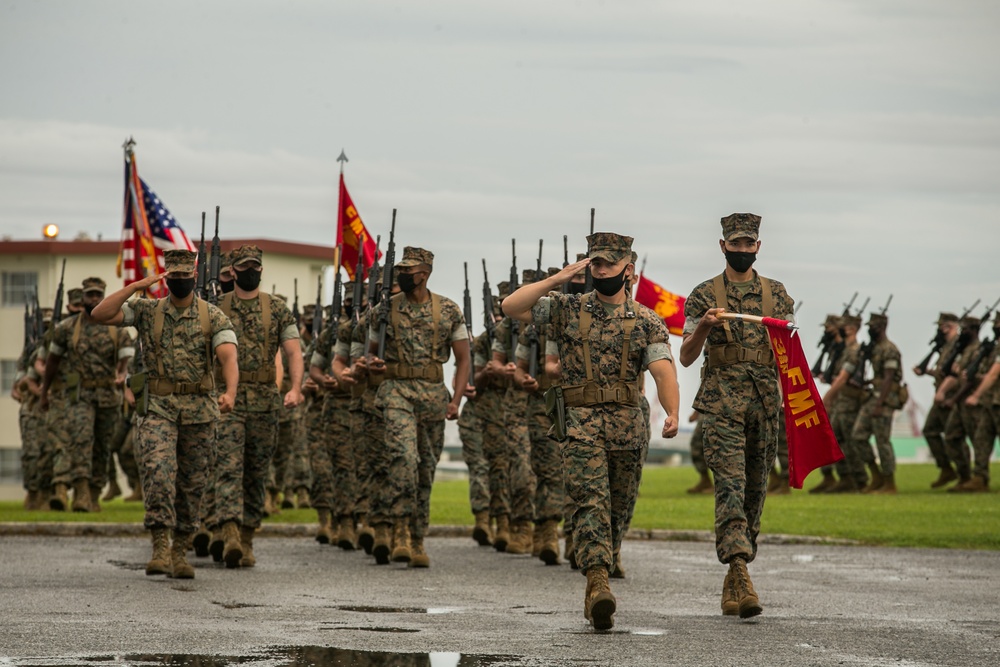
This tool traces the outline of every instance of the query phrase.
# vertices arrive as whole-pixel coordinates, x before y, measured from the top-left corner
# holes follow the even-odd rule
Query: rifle
[[[484,276],[483,293],[484,315],[484,327],[487,334],[490,348],[496,336],[496,325],[493,304],[493,300],[485,259],[482,262]]]
[[[510,317],[510,343],[508,353],[508,363],[515,363],[517,341],[520,331],[519,321]],[[512,294],[519,288],[516,252],[516,240],[512,238],[512,263],[511,267],[509,292]]]
[[[972,393],[981,383],[984,376],[977,373],[983,362],[991,357],[997,346],[998,342],[997,336],[996,335],[991,339],[982,341],[978,350],[975,356],[967,368],[966,375],[966,383],[958,397],[963,398]]]
[[[334,338],[336,338],[336,331],[340,321],[343,299],[343,286],[339,266],[335,266],[335,278],[334,282],[331,315],[331,324],[334,328]]]
[[[390,309],[391,291],[395,259],[395,244],[394,237],[396,222],[396,208],[392,212],[392,217],[389,240],[385,257],[385,263],[383,269],[383,281],[381,302],[378,317],[377,357],[384,360],[386,344],[387,329],[390,319]]]
[[[467,384],[475,386],[475,374],[474,365],[471,360],[473,339],[473,333],[471,324],[472,318],[472,304],[470,290],[469,290],[468,267],[467,262],[463,262],[464,272],[463,314],[464,314],[470,353],[469,379]]]
[[[369,280],[367,295],[369,311],[377,304],[379,296],[378,285],[376,277],[381,269],[380,268],[378,259],[381,235],[377,235],[376,248],[374,256],[373,263],[368,272]]]
[[[874,346],[874,342],[870,339],[862,344],[860,349],[859,360],[857,367],[849,380],[849,385],[859,388],[864,387],[866,383],[865,378],[867,363],[871,361]],[[891,293],[884,307],[879,311],[878,315],[885,315],[893,298]],[[858,312],[859,317],[864,308],[867,306],[868,300],[866,302]]]
[[[946,342],[945,333],[939,329],[934,337],[930,342],[932,348],[919,364],[917,366],[918,374],[923,375],[927,373],[930,362],[935,354],[938,354]]]
[[[950,352],[948,357],[943,359],[944,377],[955,376],[954,369],[954,365],[971,341],[971,339],[963,339],[960,335],[954,347]],[[974,308],[979,304],[981,300],[977,299],[974,304],[965,310],[960,317],[960,321],[968,317]]]
[[[585,293],[589,292],[593,290],[593,276],[589,264],[586,269],[585,278],[585,287],[584,289]],[[594,235],[595,219],[595,208],[591,208],[590,213],[590,235]]]
[[[298,326],[301,322],[301,314],[299,310],[299,303],[297,285],[297,277],[293,281],[293,293],[294,297],[293,304],[291,312],[293,317],[295,320]]]
[[[221,254],[219,234],[219,225],[220,207],[217,204],[215,214],[215,231],[212,242],[210,259],[207,278],[208,300],[212,305],[217,305],[221,292],[221,284],[219,278],[221,267]]]
[[[569,265],[568,244],[568,236],[564,235],[563,239],[564,253],[564,262],[562,266],[564,268]],[[569,293],[569,281],[568,281],[562,285],[562,293]]]
[[[317,285],[317,294],[314,314],[312,332],[313,340],[317,340],[322,331],[323,325],[322,287],[323,276],[321,272],[318,276]]]
[[[35,328],[35,316],[31,309],[30,303],[32,300],[26,298],[25,302],[24,321],[24,337],[21,357],[25,364],[26,364],[37,339],[37,334]],[[35,294],[32,289],[32,296]]]
[[[352,296],[353,305],[352,310],[352,321],[353,327],[358,326],[362,304],[362,300],[364,296],[364,260],[363,243],[359,241],[358,248],[358,260],[355,268],[354,285]]]
[[[197,263],[197,276],[196,291],[199,298],[206,299],[207,297],[206,287],[208,267],[206,265],[207,256],[206,256],[205,233],[206,213],[203,210],[201,220],[201,234],[198,252]]]
[[[847,316],[850,315],[850,310],[854,303],[859,293],[856,291],[850,300],[844,305],[844,309],[842,313],[843,316]],[[867,305],[867,299],[864,305]]]
[[[59,284],[57,290],[53,310],[53,320],[52,318],[53,328],[62,318],[62,312],[64,288],[64,278],[66,263],[66,259],[63,259]]]

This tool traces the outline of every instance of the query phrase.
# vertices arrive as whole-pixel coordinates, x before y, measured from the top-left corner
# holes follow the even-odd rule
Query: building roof
[[[0,244],[0,255],[117,255],[119,251],[119,241],[90,241],[86,240],[72,241],[48,240],[2,240]],[[265,254],[270,253],[295,256],[306,259],[325,260],[332,265],[333,259],[334,247],[258,238],[245,239],[220,239],[220,247],[223,253],[245,244],[256,244]],[[210,250],[210,241],[206,238],[206,249]]]

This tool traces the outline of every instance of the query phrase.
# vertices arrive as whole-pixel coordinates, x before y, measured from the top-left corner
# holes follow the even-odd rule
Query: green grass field
[[[897,496],[811,495],[803,491],[768,498],[763,520],[762,532],[848,539],[871,545],[976,549],[1000,549],[1000,494],[956,494],[928,488],[938,472],[934,465],[900,465],[896,477],[900,492]],[[633,523],[635,529],[712,530],[714,513],[712,495],[691,496],[684,491],[696,482],[696,473],[690,468],[648,467],[645,472]],[[53,512],[25,512],[17,502],[0,503],[0,521],[22,522],[37,521],[142,522],[142,506],[137,503],[125,503],[119,500],[104,504],[104,511],[95,515]],[[433,489],[431,523],[441,525],[473,525],[468,503],[468,483],[461,481],[438,481]],[[312,510],[285,510],[279,515],[268,519],[267,523],[312,523],[316,516]],[[805,481],[805,490],[818,483],[820,475],[817,471]],[[995,480],[1000,476],[1000,464],[991,469]]]

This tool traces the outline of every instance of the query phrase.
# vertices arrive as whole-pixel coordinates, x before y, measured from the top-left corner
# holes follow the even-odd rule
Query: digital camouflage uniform
[[[332,507],[332,467],[326,445],[325,426],[323,419],[323,410],[325,389],[318,387],[305,393],[305,425],[309,462],[312,478],[310,497],[312,507],[318,511],[330,511]],[[317,340],[312,338],[305,346],[303,353],[304,362],[308,367],[314,354]]]
[[[880,395],[880,385],[886,370],[895,370],[895,388],[901,378],[901,356],[897,347],[890,340],[886,339],[873,346],[870,360],[873,371],[872,389],[863,402],[852,430],[851,438],[854,451],[869,466],[873,460],[870,438],[875,437],[881,471],[882,475],[894,475],[895,459],[891,441],[892,420],[894,408],[883,404],[882,417],[875,416],[874,411]],[[855,373],[856,365],[852,363],[845,363],[844,370],[851,374]],[[886,319],[882,315],[872,314],[869,324],[876,318]]]
[[[354,514],[358,521],[367,523],[367,516],[371,508],[372,480],[378,452],[384,437],[384,420],[380,410],[375,407],[378,380],[367,376],[360,379],[358,384],[351,388],[352,399],[350,407],[353,436],[356,483]],[[336,354],[352,362],[365,355],[370,317],[370,310],[360,316],[356,326],[351,326],[343,342],[338,341]]]
[[[846,383],[841,388],[828,408],[828,416],[834,435],[845,457],[836,464],[841,480],[849,477],[858,491],[868,483],[863,452],[858,452],[853,446],[851,435],[865,395],[863,390]],[[846,344],[843,351],[832,367],[832,377],[836,378],[846,366],[856,367],[860,353],[860,343],[856,340],[851,344]]]
[[[713,474],[715,486],[715,524],[717,557],[724,564],[738,557],[750,563],[755,557],[768,476],[776,456],[781,399],[776,366],[766,330],[762,325],[737,320],[712,328],[706,339],[701,384],[693,404],[701,416],[706,461]],[[724,274],[696,286],[686,301],[684,335],[692,333],[708,310],[719,306],[714,283],[722,278],[723,306],[729,312],[791,320],[794,306],[782,283],[769,279],[771,310],[764,313],[764,283],[757,272],[753,270],[753,279],[743,284],[732,283]],[[726,239],[749,236],[756,240],[760,217],[745,214],[736,214],[722,220]],[[748,360],[716,363],[712,349],[726,352],[745,348]]]
[[[666,326],[654,312],[628,298],[624,303],[610,309],[593,292],[583,295],[553,293],[540,299],[532,309],[533,323],[547,326],[556,345],[561,364],[561,383],[566,401],[566,438],[562,445],[562,460],[565,473],[565,491],[575,508],[572,527],[576,561],[583,572],[591,568],[611,568],[637,497],[639,474],[647,442],[648,420],[644,421],[640,405],[638,384],[649,364],[661,360],[672,360]],[[618,387],[623,402],[576,403],[568,392],[578,389],[587,398],[596,387]],[[581,327],[581,308],[589,314],[590,324],[585,339]],[[625,327],[633,328],[629,340],[627,361],[623,367]],[[585,358],[589,346],[592,374],[589,380]],[[627,241],[630,247],[631,238],[608,234]],[[600,234],[590,237],[596,240],[606,235]]]
[[[945,426],[950,410],[935,400],[928,411],[922,431],[923,435],[938,468],[951,471],[952,467],[945,448],[944,436]],[[944,366],[944,361],[950,357],[959,341],[957,335],[950,340],[945,342],[940,350],[933,369],[930,373],[933,379],[935,393],[947,375],[947,370]],[[952,322],[957,324],[959,320],[958,316],[951,313],[941,312],[937,323]],[[952,398],[957,388],[952,390],[947,398]]]
[[[41,459],[44,439],[44,416],[39,405],[39,398],[29,389],[29,381],[37,386],[41,386],[42,378],[34,366],[38,358],[39,348],[37,344],[26,359],[19,360],[20,365],[13,383],[20,390],[19,423],[22,444],[21,463],[23,486],[37,506],[28,509],[41,509],[41,495],[47,492],[52,483],[50,478],[42,485],[39,463]]]
[[[277,496],[278,492],[283,492],[285,501],[288,505],[296,491],[309,488],[311,483],[305,429],[305,417],[306,407],[304,403],[291,409],[283,407],[279,410],[277,443],[269,474],[268,491]],[[286,352],[281,348],[283,375],[279,392],[283,397],[291,388],[290,369]]]
[[[89,484],[91,496],[106,484],[111,441],[122,419],[123,392],[116,384],[118,362],[135,355],[132,340],[127,331],[90,321],[81,313],[64,320],[54,329],[48,354],[62,358],[59,365],[60,381],[53,389],[60,387],[64,417],[59,424],[65,431],[60,441],[69,443],[68,447],[57,450],[55,454],[53,484],[77,485],[85,481]],[[102,280],[88,279],[83,291],[96,290],[103,293],[105,285]]]
[[[489,468],[483,450],[483,421],[479,414],[479,403],[478,398],[464,402],[458,421],[459,434],[462,445],[463,460],[468,467],[469,481],[469,498],[471,511],[475,514],[479,512],[489,512],[490,504],[489,479]]]
[[[964,398],[956,395],[957,400],[951,409],[946,420],[944,437],[946,454],[962,482],[967,481],[971,474],[971,458],[969,445],[977,429],[978,423],[984,409],[982,405],[970,406],[965,404]],[[969,366],[977,355],[980,344],[978,337],[980,322],[977,318],[964,318],[961,323],[962,330],[968,334],[970,341],[961,352],[957,361],[957,378],[961,378],[964,371],[974,375],[977,369],[970,369]]]
[[[285,341],[300,339],[298,327],[288,307],[283,301],[261,291],[258,296],[248,300],[239,299],[234,292],[224,295],[220,302],[220,309],[228,315],[239,344],[239,360],[240,376],[234,410],[223,416],[218,428],[215,474],[215,504],[208,524],[214,528],[231,520],[250,530],[259,527],[264,514],[264,496],[269,467],[277,442],[278,414],[284,407],[277,383],[275,360],[279,349]],[[243,246],[232,251],[233,266],[249,258],[260,260],[261,252],[254,246]],[[268,300],[269,322],[265,331],[263,301]]]
[[[237,342],[229,320],[218,308],[196,298],[184,310],[178,310],[167,298],[157,300],[136,298],[123,305],[123,326],[134,326],[138,331],[147,373],[148,407],[146,414],[137,416],[135,427],[136,450],[141,473],[145,510],[144,524],[148,529],[171,528],[182,534],[193,533],[199,521],[202,496],[207,483],[210,457],[215,445],[216,426],[220,418],[218,403],[210,391],[195,390],[190,393],[174,393],[166,385],[204,386],[206,376],[211,387],[211,360],[205,358],[221,344]],[[154,337],[158,309],[162,314],[162,335]],[[203,307],[207,313],[208,339],[204,334],[200,311]],[[137,395],[137,402],[142,403],[142,395]]]
[[[467,340],[467,331],[461,309],[451,299],[435,294],[425,303],[412,303],[400,293],[378,307],[389,307],[389,321],[386,328],[385,359],[387,372],[377,391],[375,405],[385,412],[385,442],[378,455],[373,478],[372,524],[407,524],[414,543],[422,541],[429,521],[430,494],[436,468],[443,446],[445,419],[451,395],[444,383],[441,365],[449,359],[453,343]],[[433,255],[424,249],[406,247],[398,266],[433,265]],[[378,318],[372,318],[368,342],[378,343]],[[434,310],[440,313],[435,323]]]
[[[981,414],[973,438],[974,460],[973,475],[981,479],[983,488],[978,490],[987,490],[990,478],[990,461],[997,437],[1000,433],[1000,382],[997,382],[980,397]],[[978,385],[984,375],[996,364],[1000,364],[1000,346],[995,346],[993,352],[985,357],[975,372],[974,387]],[[1000,339],[1000,327],[994,327],[994,341]],[[1000,313],[995,321],[1000,324]]]

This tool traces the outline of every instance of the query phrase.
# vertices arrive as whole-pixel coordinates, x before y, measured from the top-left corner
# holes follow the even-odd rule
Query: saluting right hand
[[[584,259],[563,267],[563,269],[549,279],[560,285],[567,283],[578,273],[590,264],[591,260],[588,258]]]
[[[167,272],[163,272],[156,275],[149,276],[141,280],[131,284],[135,291],[144,291],[166,277]]]

